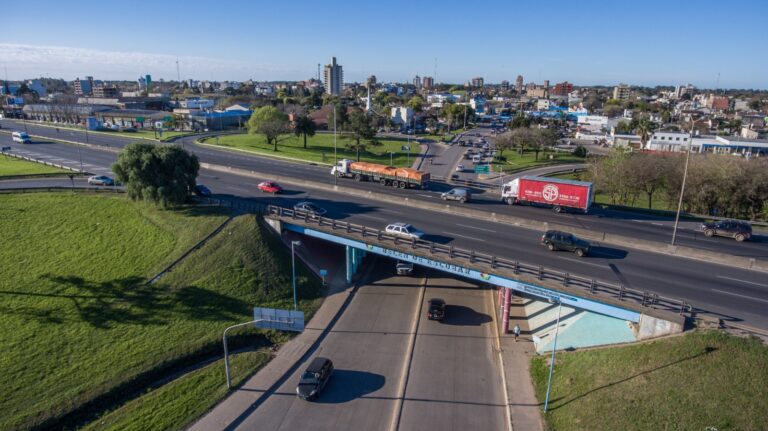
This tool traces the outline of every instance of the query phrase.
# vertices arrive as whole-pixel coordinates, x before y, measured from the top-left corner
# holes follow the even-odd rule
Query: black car
[[[720,236],[733,238],[739,242],[750,239],[752,235],[752,228],[750,224],[744,221],[738,220],[723,220],[719,221],[704,223],[700,226],[705,236],[709,237],[716,236]]]
[[[333,364],[330,359],[321,357],[316,357],[309,365],[305,371],[301,376],[296,391],[298,397],[305,400],[313,400],[317,398],[319,394],[327,384],[333,372]]]
[[[570,233],[554,230],[548,230],[541,236],[541,243],[547,246],[550,251],[561,250],[571,251],[580,257],[584,256],[589,253],[590,247],[590,243],[577,237]]]
[[[435,320],[440,321],[444,319],[445,315],[446,304],[444,300],[440,298],[433,298],[428,301],[428,307],[427,316],[429,320]]]
[[[211,192],[206,186],[201,184],[197,184],[194,189],[194,193],[196,196],[203,197],[210,197],[212,193]]]

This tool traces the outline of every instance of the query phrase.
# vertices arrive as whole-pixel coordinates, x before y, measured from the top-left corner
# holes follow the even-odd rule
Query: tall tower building
[[[420,89],[422,85],[422,81],[420,76],[418,75],[416,75],[413,79],[413,84],[416,89]]]
[[[434,85],[434,81],[433,77],[425,76],[422,80],[422,84],[423,88],[427,89],[431,89]]]
[[[326,94],[335,95],[340,95],[343,87],[343,70],[341,65],[337,64],[336,57],[332,57],[332,64],[327,64],[324,69],[324,85]]]
[[[473,77],[471,81],[471,86],[477,88],[482,88],[484,85],[484,79],[481,77]]]
[[[515,88],[515,90],[519,93],[521,93],[523,91],[524,87],[524,80],[522,75],[518,75],[516,79]]]

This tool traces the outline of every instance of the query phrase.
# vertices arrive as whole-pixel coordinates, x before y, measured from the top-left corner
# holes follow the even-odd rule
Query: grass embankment
[[[278,151],[274,151],[273,145],[267,145],[266,140],[263,135],[242,134],[236,135],[226,135],[218,137],[218,146],[238,149],[271,156],[285,157],[314,162],[333,164],[334,160],[334,139],[333,134],[317,134],[307,139],[307,149],[303,149],[303,137],[297,137],[293,135],[282,135],[278,142]],[[390,152],[394,153],[392,157],[392,165],[397,166],[408,166],[408,151],[401,151],[402,145],[407,145],[407,140],[381,139],[382,145],[377,147],[369,146],[367,151],[361,152],[360,157],[361,161],[385,164],[390,165]],[[346,158],[356,160],[356,152],[346,148],[345,145],[354,142],[338,133],[337,142],[337,156],[339,160]],[[413,162],[420,152],[419,144],[412,139],[410,146],[410,162]],[[205,138],[204,143],[217,145],[217,138]]]
[[[578,163],[586,163],[586,159],[578,157],[566,152],[540,152],[537,159],[535,152],[529,151],[524,151],[522,155],[517,150],[508,150],[503,153],[503,159],[495,159],[493,163],[493,170],[497,172],[500,166],[506,172],[514,172],[550,165]]]
[[[0,178],[5,177],[36,176],[53,175],[60,174],[73,173],[70,171],[57,168],[39,163],[24,160],[6,156],[0,156]]]
[[[3,299],[0,328],[5,335],[0,341],[2,374],[0,380],[5,395],[0,401],[0,429],[21,429],[58,423],[57,419],[93,401],[118,399],[166,374],[172,366],[206,354],[219,353],[221,332],[228,325],[250,320],[253,305],[279,306],[290,302],[290,257],[256,224],[254,216],[242,216],[231,223],[218,236],[155,285],[147,286],[145,281],[219,225],[226,217],[216,209],[194,208],[166,212],[143,204],[132,203],[121,196],[46,194],[0,195],[0,231],[5,232],[0,257],[4,267],[0,288]],[[310,311],[317,305],[320,286],[303,271],[299,283],[303,309]],[[210,407],[210,397],[193,406],[175,405],[183,412],[165,413],[174,417],[187,417]],[[186,388],[182,396],[195,398]]]
[[[647,430],[654,429],[677,430],[768,430],[768,348],[756,339],[743,339],[712,331],[691,333],[683,336],[623,347],[568,353],[558,353],[552,385],[550,412],[546,413],[547,428],[558,431],[579,430]],[[543,403],[547,384],[549,355],[532,359],[532,375],[538,399]]]

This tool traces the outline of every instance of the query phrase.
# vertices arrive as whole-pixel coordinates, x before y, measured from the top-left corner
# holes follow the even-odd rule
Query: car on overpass
[[[421,239],[424,233],[420,231],[410,224],[398,222],[390,224],[385,228],[385,232],[392,235],[398,236],[409,239]]]
[[[561,250],[570,251],[580,257],[584,256],[588,254],[591,246],[589,242],[581,239],[570,233],[554,230],[548,230],[542,235],[541,242],[543,244],[551,251]]]
[[[264,193],[268,193],[277,194],[282,192],[282,187],[276,183],[272,181],[265,181],[258,184],[258,189]]]
[[[93,185],[112,186],[114,185],[114,180],[107,176],[102,175],[98,176],[93,176],[89,177],[87,181],[89,185]]]
[[[301,212],[306,213],[313,218],[321,217],[327,213],[325,209],[311,202],[305,201],[294,205],[293,210]]]
[[[752,235],[752,226],[747,222],[739,220],[722,220],[714,222],[704,223],[700,227],[706,237],[716,236],[720,236],[732,238],[739,242],[750,239]]]

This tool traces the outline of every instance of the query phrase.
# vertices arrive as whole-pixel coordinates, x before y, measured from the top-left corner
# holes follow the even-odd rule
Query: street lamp
[[[559,324],[561,313],[562,302],[559,298],[555,300],[557,300],[558,304],[558,315],[556,323],[556,331],[555,336],[553,341],[553,345],[551,357],[549,374],[544,409],[544,413],[546,413],[548,408],[548,404],[550,395],[553,371],[555,359],[555,354],[559,329]]]
[[[395,153],[390,151],[390,166],[394,166],[393,163],[393,154]]]
[[[232,329],[252,324],[255,324],[264,320],[265,319],[258,319],[251,321],[234,325],[226,328],[223,334],[224,359],[225,365],[225,370],[227,386],[228,389],[231,388],[231,384],[230,371],[228,357],[227,332]]]
[[[334,130],[334,167],[338,166],[337,153],[337,125],[336,106],[337,105],[333,104]],[[337,172],[334,176],[334,184],[337,185],[338,181],[338,174]]]
[[[701,119],[694,121],[691,116],[691,130],[686,157],[683,180],[681,186],[681,190],[679,198],[678,207],[676,214],[675,221],[673,229],[673,233],[671,241],[671,245],[674,246],[676,241],[676,237],[677,233],[682,206],[686,182],[687,178],[687,174],[692,147],[694,134],[694,127],[695,123]]]
[[[296,284],[295,261],[295,246],[301,246],[301,241],[295,240],[291,240],[292,268],[292,276],[293,294],[294,310],[297,310],[297,301]]]

